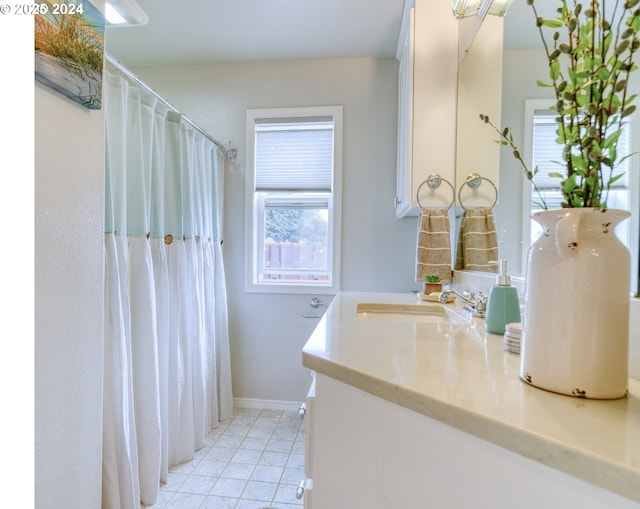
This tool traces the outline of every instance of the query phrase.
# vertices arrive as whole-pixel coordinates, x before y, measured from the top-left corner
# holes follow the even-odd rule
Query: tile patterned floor
[[[177,466],[170,471],[167,484],[162,485],[157,503],[148,507],[155,509],[301,509],[304,503],[295,496],[298,483],[304,478],[304,451],[305,429],[304,421],[296,411],[265,410],[236,408],[231,418],[209,433],[205,447],[196,452],[196,457],[190,462]]]

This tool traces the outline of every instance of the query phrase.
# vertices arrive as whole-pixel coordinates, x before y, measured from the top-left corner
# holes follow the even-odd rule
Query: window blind
[[[292,123],[272,123],[256,124],[255,177],[255,191],[332,191],[333,157],[333,122],[294,122]]]
[[[554,172],[564,174],[564,162],[562,158],[563,145],[556,143],[557,136],[556,131],[557,125],[552,114],[536,114],[534,118],[533,135],[533,168],[538,167],[539,171],[534,180],[539,190],[560,191],[561,179],[549,177],[549,172]],[[624,189],[628,187],[628,158],[614,168],[613,175],[624,174],[621,178],[613,184],[611,188],[620,188]],[[629,122],[624,122],[618,144],[618,160],[629,153]],[[605,171],[605,179],[609,178]]]

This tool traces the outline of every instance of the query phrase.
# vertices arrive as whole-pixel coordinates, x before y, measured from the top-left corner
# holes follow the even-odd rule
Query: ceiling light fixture
[[[451,0],[451,4],[453,11],[455,17],[459,19],[475,15],[481,19],[484,19],[487,14],[499,16],[504,16],[507,12],[512,4],[513,0]]]
[[[148,24],[149,18],[146,13],[135,0],[107,0],[105,7],[105,18],[109,26],[117,27],[132,26],[138,26]]]

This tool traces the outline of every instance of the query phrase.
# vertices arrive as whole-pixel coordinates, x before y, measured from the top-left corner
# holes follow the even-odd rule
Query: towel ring
[[[452,199],[450,205],[446,208],[450,209],[453,205],[455,201],[455,189],[453,185],[446,179],[442,177],[439,174],[435,173],[430,175],[429,175],[427,179],[422,182],[419,186],[416,192],[416,199],[418,204],[420,208],[424,208],[420,202],[419,194],[422,187],[426,184],[432,190],[436,189],[440,186],[443,181],[451,188],[452,192]]]
[[[497,204],[498,198],[498,190],[495,184],[487,177],[483,177],[476,173],[472,173],[467,176],[464,183],[460,187],[458,194],[458,200],[463,209],[468,210],[468,208],[464,205],[461,194],[465,185],[475,190],[480,186],[483,180],[484,180],[491,184],[495,193],[495,198],[493,204],[490,206],[493,207]]]

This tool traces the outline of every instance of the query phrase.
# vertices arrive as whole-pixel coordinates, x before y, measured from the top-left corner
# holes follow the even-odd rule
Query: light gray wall
[[[35,508],[98,508],[101,500],[102,414],[103,258],[104,146],[104,111],[90,111],[36,82],[35,94]]]
[[[301,349],[318,321],[300,317],[300,313],[313,313],[308,304],[312,295],[249,294],[244,292],[244,194],[245,114],[247,109],[254,108],[332,105],[344,105],[344,119],[342,254],[342,290],[407,291],[420,288],[414,281],[415,263],[416,218],[396,220],[394,212],[397,115],[397,62],[393,59],[347,59],[330,60],[133,69],[141,78],[217,139],[238,148],[238,160],[227,165],[225,180],[225,219],[224,252],[228,283],[233,384],[234,397],[292,401],[302,401],[310,382],[308,372],[301,365]],[[330,297],[320,297],[326,303]]]

